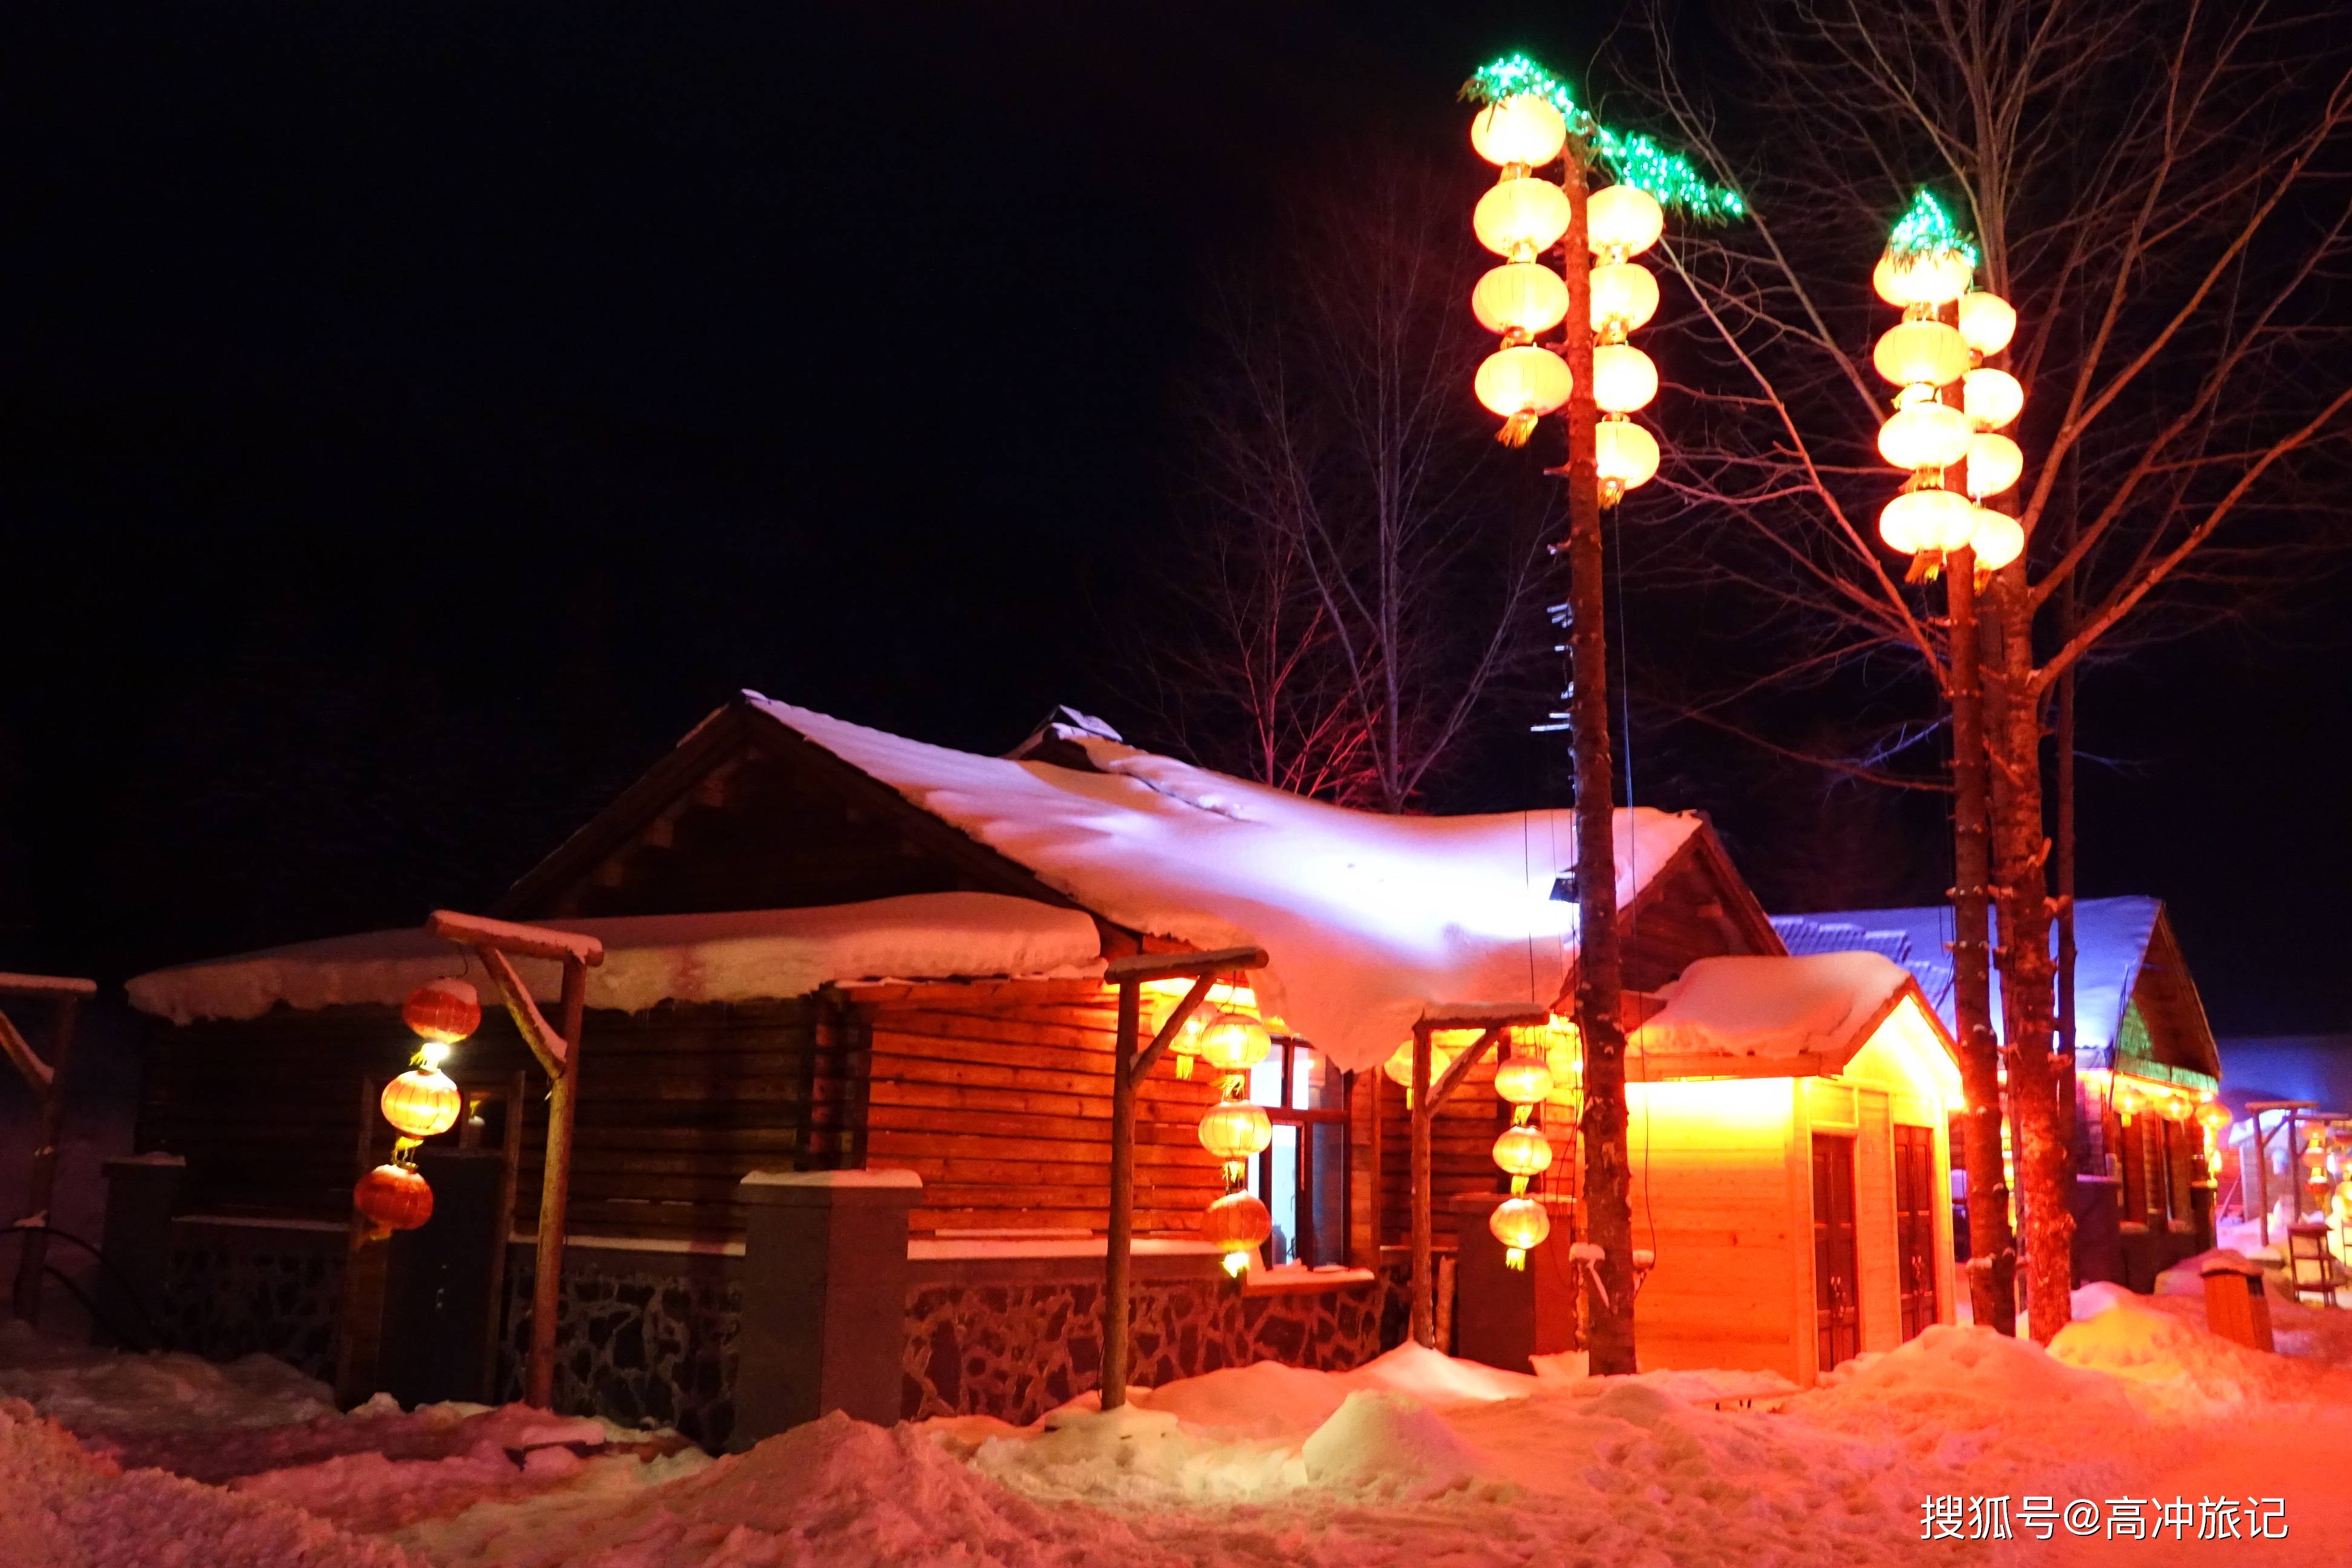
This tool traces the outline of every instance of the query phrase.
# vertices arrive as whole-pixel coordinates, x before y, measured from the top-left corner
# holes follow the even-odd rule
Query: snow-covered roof
[[[1572,815],[1561,809],[1447,817],[1401,817],[1343,808],[1207,771],[1069,726],[1061,732],[1098,772],[1036,760],[977,755],[919,742],[748,693],[755,708],[1115,923],[1206,950],[1255,943],[1271,956],[1255,984],[1267,1008],[1346,1069],[1382,1061],[1427,1010],[1465,1003],[1556,1001],[1574,947],[1577,906],[1551,897],[1556,877],[1575,863]],[[1617,897],[1629,900],[1700,830],[1696,816],[1621,808],[1615,822]]]
[[[1096,974],[1100,972],[1099,932],[1085,912],[995,893],[946,891],[815,908],[553,921],[541,923],[598,937],[606,949],[603,965],[586,971],[588,1005],[636,1013],[666,1001],[725,1003],[803,996],[824,984],[863,980]],[[463,950],[414,927],[324,939],[152,972],[128,983],[132,1005],[176,1023],[256,1017],[280,1003],[301,1011],[353,1004],[398,1005],[418,984],[464,969]],[[561,969],[554,962],[522,958],[514,966],[541,1000],[556,999]]]
[[[2077,954],[2075,986],[2077,1059],[2086,1066],[2108,1066],[2163,906],[2152,897],[2126,896],[2078,901],[2074,909]],[[1950,949],[1955,926],[1948,904],[1771,917],[1791,954],[1866,951],[1879,953],[1908,968],[1948,1029],[1955,1026],[1952,1002],[1954,982]],[[2000,975],[1992,976],[1991,1008],[1996,1033],[2004,1027]]]
[[[1698,959],[1660,993],[1665,1005],[1631,1034],[1628,1048],[1642,1058],[1686,1062],[1689,1058],[1779,1061],[1818,1056],[1832,1071],[1866,1043],[1868,1031],[1913,982],[1908,971],[1878,952],[1840,952],[1802,956],[1734,955]]]

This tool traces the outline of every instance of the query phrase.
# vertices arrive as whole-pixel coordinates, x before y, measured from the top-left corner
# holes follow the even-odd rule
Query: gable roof
[[[1732,955],[1698,959],[1660,994],[1664,1005],[1633,1031],[1628,1042],[1636,1075],[1649,1078],[1770,1076],[1837,1072],[1848,1063],[1906,996],[1918,997],[1924,1020],[1933,1016],[1912,973],[1885,955],[1871,951],[1840,951],[1802,955]],[[1948,1057],[1949,1038],[1936,1031]]]
[[[1071,727],[1060,739],[1084,754],[1083,769],[1032,757],[990,757],[929,745],[747,692],[751,709],[873,779],[1108,921],[1200,950],[1257,944],[1271,957],[1256,985],[1268,1008],[1346,1069],[1382,1061],[1426,1010],[1466,1003],[1557,1001],[1572,959],[1578,908],[1551,897],[1555,877],[1575,864],[1572,813],[1549,810],[1444,817],[1398,817],[1338,806],[1220,774]],[[1617,894],[1629,903],[1706,829],[1697,816],[1622,808],[1616,815]]]
[[[2162,900],[2144,895],[2078,900],[2075,906],[2076,965],[2075,990],[2077,1061],[2086,1067],[2110,1067],[2124,1021],[2164,919]],[[1901,964],[1912,973],[1948,1029],[1955,1027],[1950,947],[1954,931],[1952,909],[1940,905],[1771,917],[1791,953],[1873,952]],[[1992,975],[1991,1006],[1996,1035],[2005,1028],[2000,974]]]

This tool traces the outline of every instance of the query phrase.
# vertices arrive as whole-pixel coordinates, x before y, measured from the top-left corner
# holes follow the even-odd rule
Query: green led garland
[[[1910,206],[1892,228],[1887,247],[1889,254],[1897,258],[1948,253],[1964,257],[1972,269],[1980,260],[1979,251],[1973,239],[1929,189],[1922,186],[1916,192]]]
[[[1492,103],[1522,94],[1538,95],[1558,109],[1572,130],[1591,139],[1613,178],[1645,191],[1665,206],[1703,221],[1727,222],[1747,216],[1748,206],[1738,192],[1706,180],[1687,158],[1637,132],[1621,132],[1600,123],[1578,104],[1567,84],[1525,54],[1512,54],[1481,67],[1464,86],[1461,96],[1479,103]]]

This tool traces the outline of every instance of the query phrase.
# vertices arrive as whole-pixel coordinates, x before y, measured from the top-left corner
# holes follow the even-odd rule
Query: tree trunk
[[[1573,745],[1579,902],[1577,1011],[1584,1058],[1584,1104],[1580,1121],[1585,1235],[1604,1255],[1586,1274],[1589,1367],[1594,1374],[1633,1373],[1636,1369],[1623,1034],[1620,1019],[1621,963],[1614,879],[1612,776],[1603,587],[1603,549],[1596,457],[1584,147],[1572,140],[1564,164],[1571,219],[1562,247],[1569,298],[1564,348],[1575,387],[1568,407],[1569,459],[1567,464]]]
[[[1966,1104],[1961,1125],[1968,1180],[1970,1263],[1966,1273],[1974,1321],[2011,1336],[2015,1333],[2015,1250],[2009,1220],[2009,1193],[2001,1151],[2002,1089],[2000,1080],[2000,1047],[1990,1017],[1988,910],[1990,869],[1987,811],[1987,772],[1973,552],[1964,550],[1947,558],[1945,568],[1949,620],[1954,799],[1954,1013]]]
[[[2054,980],[2046,864],[2051,846],[2044,830],[2041,783],[2041,714],[2032,691],[2032,630],[2021,561],[1995,575],[1990,599],[1998,625],[1999,670],[1986,682],[1995,889],[2008,1039],[2009,1089],[2015,1113],[2018,1173],[2032,1334],[2045,1344],[2071,1318],[2073,1217],[2071,1162],[2058,1101],[2056,1059],[2052,1050]]]

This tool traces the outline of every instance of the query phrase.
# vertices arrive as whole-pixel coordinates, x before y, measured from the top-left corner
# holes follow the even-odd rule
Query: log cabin
[[[2130,896],[2080,900],[2076,906],[2074,1081],[2075,1277],[2079,1281],[2112,1280],[2147,1292],[2164,1268],[2214,1246],[2219,1170],[2198,1112],[2220,1093],[2220,1055],[2196,985],[2161,900]],[[1774,923],[1792,953],[1871,951],[1909,968],[1947,1028],[1952,1026],[1951,911],[1945,905],[1774,917]],[[1998,973],[1990,998],[1996,1035],[2006,1035]],[[1955,1233],[1964,1256],[1967,1233],[1964,1206]],[[1965,1205],[1965,1171],[1956,1184],[1956,1202]]]
[[[713,1447],[727,1442],[733,1348],[744,1314],[744,1179],[759,1172],[903,1171],[922,1184],[909,1219],[903,1414],[986,1412],[1024,1421],[1093,1384],[1107,1194],[1113,1013],[1102,965],[1127,954],[1262,947],[1268,963],[1225,984],[1223,1001],[1263,1015],[1277,1046],[1250,1081],[1276,1133],[1248,1175],[1276,1220],[1265,1254],[1236,1290],[1195,1228],[1223,1178],[1195,1131],[1216,1086],[1164,1066],[1144,1085],[1138,1136],[1136,1379],[1146,1384],[1255,1358],[1344,1366],[1398,1341],[1410,1204],[1403,1093],[1381,1068],[1419,1021],[1460,1006],[1561,1005],[1575,987],[1573,831],[1562,810],[1399,819],[1307,800],[1127,746],[1098,724],[1065,713],[1003,757],[956,752],[750,694],[719,710],[520,880],[491,913],[597,935],[608,957],[589,977],[560,1334],[559,1406],[675,1425]],[[216,1355],[267,1349],[323,1372],[349,1360],[352,1308],[341,1285],[352,1179],[388,1142],[371,1098],[410,1049],[396,1008],[415,984],[466,972],[462,952],[411,929],[335,938],[157,971],[131,983],[133,1004],[152,1017],[132,1179],[168,1189],[170,1266],[153,1291],[177,1341]],[[1663,994],[1699,959],[1781,956],[1780,939],[1701,817],[1624,808],[1615,832],[1628,988]],[[451,1139],[508,1152],[500,1224],[520,1235],[501,1267],[486,1386],[510,1392],[544,1117],[521,1041],[495,1013],[450,1064],[474,1111]],[[1451,1252],[1457,1216],[1503,1195],[1491,1149],[1506,1117],[1487,1059],[1436,1114],[1431,1187],[1438,1250]],[[1570,1077],[1543,1113],[1562,1152],[1536,1188],[1575,1229]]]

